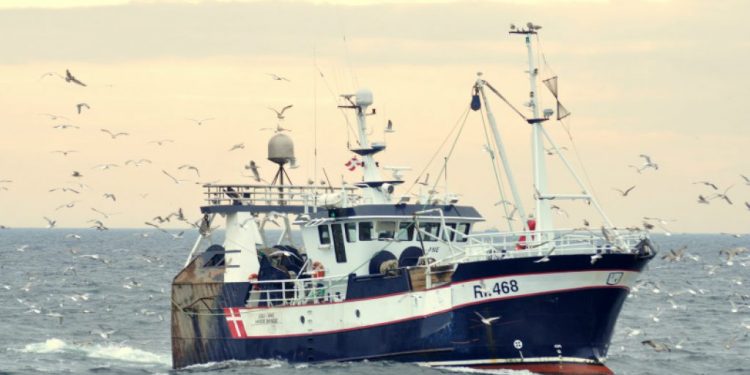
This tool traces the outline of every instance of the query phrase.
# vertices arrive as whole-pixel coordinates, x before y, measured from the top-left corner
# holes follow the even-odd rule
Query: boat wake
[[[113,360],[135,363],[146,364],[155,364],[167,366],[171,366],[171,359],[169,355],[165,354],[157,354],[117,343],[99,344],[71,344],[57,338],[50,338],[43,342],[29,344],[17,351],[25,353],[43,354],[56,353],[77,353],[82,354],[89,358]]]

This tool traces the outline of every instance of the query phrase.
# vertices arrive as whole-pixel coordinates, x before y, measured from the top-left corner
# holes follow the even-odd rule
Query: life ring
[[[315,278],[321,278],[325,277],[325,268],[322,263],[318,261],[314,261],[312,265],[312,276]]]

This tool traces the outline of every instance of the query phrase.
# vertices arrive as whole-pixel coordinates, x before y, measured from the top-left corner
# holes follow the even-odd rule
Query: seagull
[[[53,128],[58,129],[62,129],[62,130],[70,128],[80,129],[80,127],[75,125],[69,124],[59,124],[54,126],[53,127]]]
[[[653,168],[658,171],[658,164],[654,163],[648,155],[644,154],[642,154],[638,155],[646,160],[639,170],[640,171],[641,171],[647,168]]]
[[[86,85],[71,74],[71,73],[67,68],[66,71],[65,81],[70,83],[71,82],[85,87]]]
[[[557,153],[554,148],[545,148],[545,150],[548,156],[551,156]],[[567,147],[563,146],[558,148],[558,149],[562,151],[563,150],[567,151],[568,150]]]
[[[103,196],[106,199],[112,199],[114,203],[116,200],[116,196],[114,194],[110,193],[104,193]]]
[[[750,185],[750,178],[749,178],[746,176],[741,174],[740,176],[744,179],[746,185]]]
[[[79,194],[80,192],[74,189],[65,187],[61,187],[63,188],[54,188],[49,190],[49,192],[54,192],[60,190],[58,191],[67,192],[72,192],[76,194]]]
[[[71,208],[75,206],[75,203],[78,201],[73,201],[71,202],[57,207],[56,210],[59,210],[63,208]]]
[[[253,176],[256,181],[257,182],[261,182],[261,178],[259,174],[258,167],[254,160],[251,160],[248,165],[244,166],[246,170],[250,170],[253,174]]]
[[[734,185],[733,185],[728,188],[722,193],[718,193],[709,198],[709,199],[720,198],[725,200],[728,204],[732,205],[733,203],[730,199],[726,194]]]
[[[64,237],[69,239],[72,238],[78,240],[80,240],[82,237],[80,235],[72,233],[68,234]]]
[[[636,186],[634,185],[630,187],[623,191],[623,190],[616,188],[614,188],[612,189],[617,191],[624,197],[628,196],[628,195]]]
[[[553,246],[543,257],[538,260],[534,261],[534,263],[540,263],[547,262],[550,260],[549,257],[554,251],[557,248]]]
[[[666,254],[661,257],[662,260],[666,260],[670,262],[674,262],[682,260],[684,253],[688,246],[684,245],[678,249],[670,249],[669,253]]]
[[[101,129],[101,131],[106,133],[110,135],[112,139],[116,139],[119,136],[125,136],[129,135],[129,133],[123,132],[114,133],[111,131],[107,129]]]
[[[51,152],[52,153],[58,153],[64,155],[62,156],[66,156],[70,153],[74,153],[79,151],[73,150],[56,150]]]
[[[108,170],[114,167],[119,167],[117,164],[109,163],[105,164],[101,164],[94,167],[92,169]]]
[[[561,214],[563,214],[567,217],[569,217],[569,214],[564,210],[558,206],[556,205],[551,205],[550,208],[552,210],[554,210]]]
[[[204,124],[203,123],[210,120],[214,120],[213,116],[208,118],[198,119],[189,118],[188,120],[192,121],[198,125],[200,126]]]
[[[96,219],[95,224],[95,225],[91,227],[96,229],[99,231],[104,231],[109,229],[100,221]],[[99,259],[97,258],[96,258],[97,260]],[[93,257],[92,259],[94,259]]]
[[[163,174],[164,174],[174,181],[177,185],[178,184],[183,181],[187,181],[185,180],[179,180],[164,170],[162,170]]]
[[[111,214],[108,214],[95,208],[91,207],[90,209],[95,212],[102,215],[106,220],[107,217],[108,219]],[[95,222],[93,221],[89,220],[91,221],[89,222]],[[105,195],[106,197],[106,194]],[[113,199],[114,201],[114,198]]]
[[[724,255],[727,259],[726,263],[728,266],[732,266],[734,264],[733,260],[736,256],[744,253],[748,251],[748,249],[744,247],[735,247],[737,248],[727,249],[723,249],[719,251],[719,255]]]
[[[277,116],[277,119],[282,120],[286,117],[284,117],[284,112],[288,109],[292,108],[294,106],[292,105],[288,105],[284,107],[279,111],[273,108],[269,107],[267,108],[275,112]]]
[[[268,75],[274,80],[279,81],[285,81],[290,82],[290,80],[284,77],[271,73],[265,73]]]
[[[194,170],[198,177],[200,177],[200,174],[198,168],[194,166],[186,164],[184,164],[177,168],[180,169],[185,169]]]
[[[49,76],[55,76],[61,79],[65,80],[66,78],[62,75],[56,72],[45,72],[40,78],[40,80],[45,78]]]
[[[698,197],[698,201],[696,201],[700,204],[708,204],[710,203],[708,199],[702,195],[699,195]]]
[[[24,252],[28,247],[29,249],[29,245],[27,244],[25,244],[21,246],[16,248],[16,250],[20,252]]]
[[[718,190],[718,187],[714,184],[708,181],[695,181],[697,182],[693,182],[693,184],[702,184],[710,187],[714,189],[714,190]]]
[[[56,220],[51,219],[46,217],[43,218],[48,222],[47,228],[51,229],[52,227],[53,229],[56,223]]]
[[[479,312],[475,311],[475,314],[479,317],[481,322],[486,325],[488,326],[492,325],[492,322],[501,318],[501,316],[490,317],[486,318],[482,316]]]
[[[170,139],[162,139],[160,140],[156,140],[148,142],[149,143],[155,143],[159,146],[161,146],[165,143],[173,143],[174,141]]]
[[[428,185],[428,182],[430,174],[428,172],[425,177],[424,181],[421,182],[419,181],[416,182],[421,185],[426,186]]]
[[[668,351],[666,352],[671,352],[671,349],[667,344],[651,340],[645,340],[641,342],[641,344],[650,346],[652,348],[657,352]]]
[[[59,119],[70,120],[67,117],[59,115],[47,113],[44,113],[39,115],[48,116],[52,121]]]
[[[81,114],[83,108],[90,109],[90,106],[86,103],[78,103],[77,105],[76,103],[77,113],[80,114]]]
[[[239,149],[244,149],[245,147],[244,143],[240,143],[232,146],[229,150],[230,152]]]
[[[395,131],[393,128],[393,124],[391,120],[389,119],[388,121],[385,129],[385,133],[394,133]]]
[[[147,159],[141,159],[137,160],[131,159],[132,160],[127,160],[125,163],[125,165],[133,164],[136,167],[138,167],[144,164],[150,164],[152,163],[151,160]]]
[[[750,209],[750,202],[746,201],[744,202],[746,207],[746,209],[747,207],[749,211]]]

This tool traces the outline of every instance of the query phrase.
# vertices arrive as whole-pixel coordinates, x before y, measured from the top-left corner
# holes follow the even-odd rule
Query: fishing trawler
[[[362,169],[362,181],[349,185],[291,185],[285,166],[296,161],[291,136],[277,131],[268,144],[268,159],[279,166],[272,184],[206,185],[200,234],[183,268],[173,280],[171,317],[173,368],[229,360],[279,359],[295,363],[372,360],[412,362],[427,366],[456,366],[486,369],[524,369],[539,373],[572,374],[611,374],[605,363],[616,320],[633,283],[656,252],[646,234],[617,231],[543,126],[554,112],[546,109],[540,118],[532,38],[540,28],[531,24],[524,28],[512,28],[511,34],[523,36],[528,50],[530,85],[530,118],[517,111],[530,126],[532,137],[534,215],[527,215],[511,170],[486,92],[501,94],[478,74],[469,108],[485,113],[492,135],[490,154],[501,198],[505,200],[503,185],[509,187],[514,202],[500,205],[518,211],[523,227],[515,228],[509,219],[507,231],[479,232],[475,227],[485,220],[475,207],[460,204],[459,196],[433,188],[416,196],[397,194],[403,168],[390,168],[394,178],[384,178],[374,156],[385,150],[385,144],[369,141],[367,116],[372,113],[373,93],[365,89],[343,96],[341,107],[354,112],[357,120],[357,147],[349,150],[357,155],[346,165]],[[602,213],[602,229],[555,229],[549,201],[583,200]],[[545,144],[554,149],[575,178],[581,194],[555,194],[548,190],[545,160]],[[224,218],[222,239],[213,229],[219,218]],[[282,231],[272,238],[268,223],[278,224]],[[558,101],[557,118],[565,111]]]

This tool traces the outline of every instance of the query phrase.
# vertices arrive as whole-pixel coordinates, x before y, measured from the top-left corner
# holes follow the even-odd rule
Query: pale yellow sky
[[[300,184],[312,176],[314,86],[317,81],[319,163],[334,181],[359,179],[342,166],[347,159],[345,123],[327,86],[336,94],[351,92],[361,85],[373,89],[379,115],[370,118],[376,139],[383,139],[382,126],[391,118],[397,131],[387,136],[388,150],[380,159],[382,165],[408,165],[414,169],[406,178],[412,182],[468,104],[475,71],[480,71],[517,106],[526,100],[525,51],[522,41],[507,34],[507,24],[532,20],[544,26],[541,36],[547,60],[560,78],[560,98],[573,113],[570,124],[574,140],[599,199],[612,220],[619,226],[640,225],[643,215],[676,219],[668,227],[677,232],[748,232],[750,212],[744,205],[750,193],[739,174],[750,175],[750,162],[743,152],[750,139],[743,104],[748,100],[750,48],[744,17],[750,7],[743,2],[638,2],[536,1],[532,6],[515,1],[384,4],[350,7],[320,2],[227,2],[128,4],[93,8],[19,9],[16,2],[0,2],[0,34],[5,36],[0,68],[3,139],[0,143],[0,179],[14,180],[0,191],[0,224],[11,227],[44,227],[44,216],[57,219],[60,227],[86,226],[89,219],[101,218],[91,208],[115,214],[104,222],[113,227],[133,227],[182,207],[188,216],[197,219],[202,196],[199,185],[172,183],[160,170],[191,180],[194,172],[176,170],[183,163],[195,164],[201,171],[200,181],[251,182],[242,176],[244,164],[256,159],[265,178],[272,177],[272,164],[264,160],[269,133],[258,129],[275,125],[274,114],[265,107],[294,104],[284,124],[291,128],[301,166],[290,174]],[[503,228],[488,160],[481,147],[485,142],[478,114],[472,114],[449,168],[451,190],[461,194],[463,203],[474,205],[488,218],[488,225]],[[531,203],[529,129],[498,101],[492,101],[528,211]],[[578,202],[560,202],[572,217],[556,216],[558,227],[579,226],[583,216],[598,224],[590,208]],[[698,194],[711,195],[711,189],[692,183],[707,179],[728,190],[734,206],[714,199],[709,206],[696,204]],[[71,186],[73,169],[82,173],[89,188],[80,194],[47,192],[54,187]],[[627,165],[640,163],[639,153],[650,154],[660,166],[659,170],[635,174]],[[53,77],[38,78],[47,71],[63,73],[67,67],[89,87],[77,87]],[[81,129],[58,130],[42,113],[62,114]],[[571,180],[555,170],[553,186],[563,193],[575,193]],[[562,145],[573,148],[559,124],[546,125]],[[127,159],[149,158],[154,164],[137,167],[123,165]],[[100,128],[131,133],[112,141]],[[313,49],[326,79],[315,78]],[[186,118],[216,117],[199,128]],[[76,115],[75,103],[88,102],[92,110]],[[626,199],[612,189],[637,186]],[[270,80],[270,71],[291,78],[289,83]],[[159,147],[148,142],[165,137],[176,142]],[[51,152],[62,148],[80,151],[65,157]],[[92,168],[105,162],[120,165],[105,171]],[[228,152],[232,144],[245,142],[245,150]],[[104,199],[103,193],[115,193],[117,202]],[[71,2],[80,6],[107,1]],[[55,208],[75,200],[74,208]],[[562,167],[550,158],[550,169]],[[434,177],[440,166],[429,168]]]

